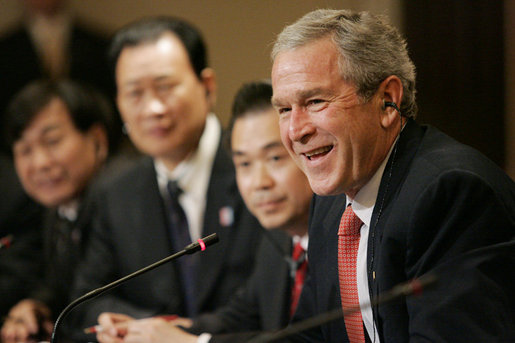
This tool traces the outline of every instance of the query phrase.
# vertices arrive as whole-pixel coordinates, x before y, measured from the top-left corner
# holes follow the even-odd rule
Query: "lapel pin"
[[[234,211],[232,207],[228,206],[225,206],[219,209],[219,221],[220,225],[224,227],[231,226],[234,222]]]

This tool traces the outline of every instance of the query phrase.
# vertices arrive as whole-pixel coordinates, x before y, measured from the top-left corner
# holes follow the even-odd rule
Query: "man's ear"
[[[93,142],[95,151],[94,151],[97,163],[103,164],[106,159],[108,155],[108,150],[109,150],[107,133],[104,127],[98,124],[94,124],[88,131],[88,135]]]
[[[204,68],[201,73],[200,78],[206,90],[206,95],[210,109],[213,109],[216,104],[217,89],[216,76],[215,71],[211,68]]]
[[[384,80],[380,85],[376,94],[379,101],[380,110],[382,111],[381,121],[381,125],[386,128],[397,122],[397,118],[402,114],[398,110],[401,106],[402,99],[403,95],[403,87],[402,82],[396,75],[391,75]]]

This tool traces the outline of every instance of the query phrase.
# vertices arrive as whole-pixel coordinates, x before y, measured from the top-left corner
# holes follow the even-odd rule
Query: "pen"
[[[84,333],[88,334],[101,332],[103,331],[103,327],[100,325],[96,325],[83,329]],[[164,315],[160,316],[152,317],[153,318],[158,318],[162,319],[166,321],[171,321],[176,319],[179,317],[176,315]]]

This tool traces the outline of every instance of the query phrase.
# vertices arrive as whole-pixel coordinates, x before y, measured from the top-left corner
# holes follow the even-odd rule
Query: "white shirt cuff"
[[[202,333],[199,337],[198,335],[197,343],[208,343],[210,340],[212,336],[211,334],[207,333]]]

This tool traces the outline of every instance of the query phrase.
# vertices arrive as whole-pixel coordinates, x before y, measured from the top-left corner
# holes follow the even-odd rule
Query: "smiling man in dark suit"
[[[333,342],[482,341],[512,341],[515,334],[513,289],[507,287],[514,265],[513,247],[499,263],[473,264],[465,258],[461,263],[451,261],[474,249],[508,241],[515,235],[515,186],[512,180],[489,160],[474,150],[455,141],[432,127],[418,125],[414,120],[416,114],[414,66],[408,56],[404,39],[382,17],[343,10],[318,10],[308,14],[283,30],[274,45],[272,74],[273,94],[272,101],[279,113],[282,140],[291,155],[306,174],[315,193],[310,216],[309,276],[294,320],[298,321],[339,307],[348,308],[368,301],[398,284],[439,268],[439,284],[421,296],[363,309],[353,314],[304,333],[298,340],[310,342]]]
[[[245,207],[237,189],[232,161],[221,146],[222,131],[220,123],[211,110],[215,102],[216,84],[214,71],[207,66],[206,50],[200,33],[188,23],[175,18],[159,17],[141,20],[122,28],[114,37],[110,51],[117,87],[117,101],[119,110],[130,138],[136,147],[146,156],[107,186],[100,196],[89,249],[77,279],[75,290],[77,296],[161,259],[184,247],[187,243],[216,232],[221,242],[199,255],[187,256],[136,278],[77,310],[74,325],[78,330],[96,323],[98,315],[105,311],[122,313],[138,318],[167,313],[190,317],[202,312],[213,310],[224,304],[252,272],[254,257],[261,235],[259,224]],[[116,341],[106,329],[103,339]],[[117,315],[111,315],[111,323],[117,322]]]

